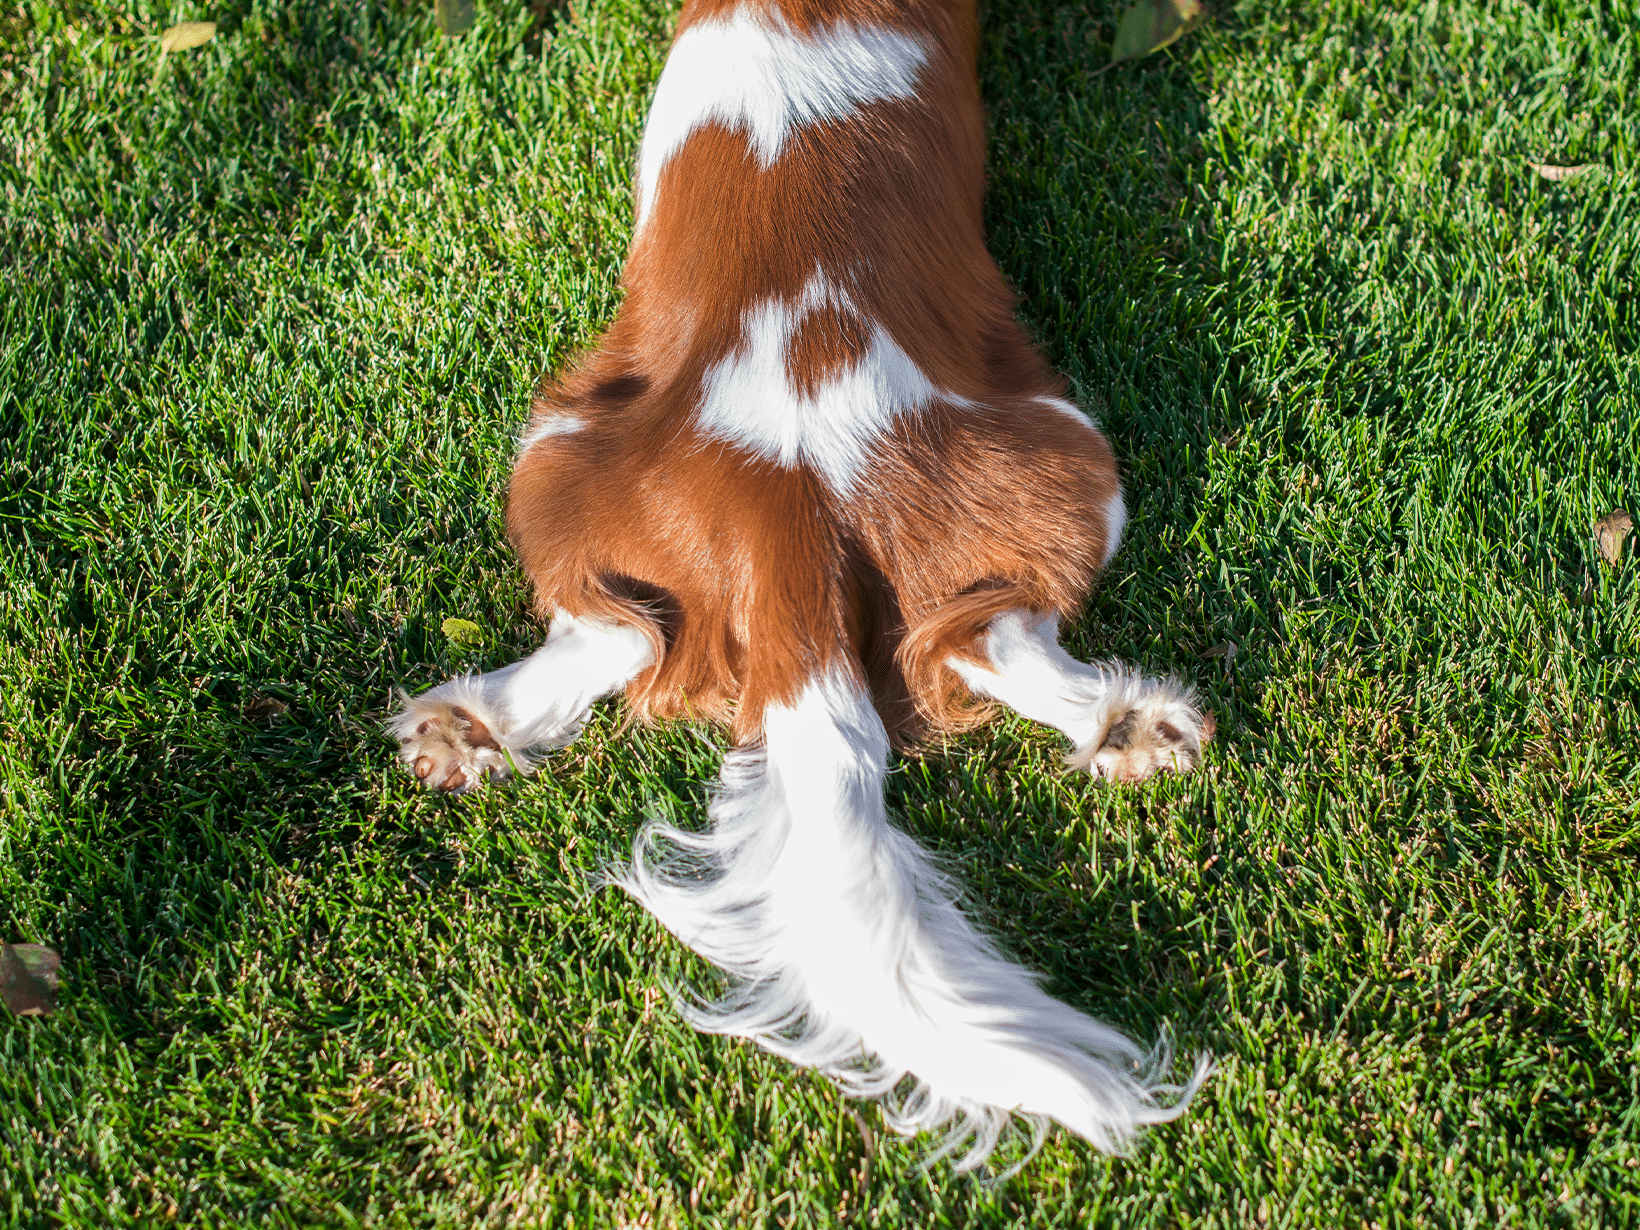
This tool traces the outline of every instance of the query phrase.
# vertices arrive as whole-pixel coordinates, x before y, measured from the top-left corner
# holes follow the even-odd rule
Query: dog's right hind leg
[[[619,689],[656,660],[652,640],[636,625],[580,619],[561,611],[554,615],[546,642],[533,655],[487,674],[458,676],[414,697],[404,696],[404,709],[388,723],[401,742],[400,756],[427,787],[460,794],[490,779],[534,771],[541,751],[561,748],[577,737],[594,701]]]

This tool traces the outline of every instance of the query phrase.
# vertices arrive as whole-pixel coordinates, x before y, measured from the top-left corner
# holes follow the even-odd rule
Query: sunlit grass
[[[114,6],[90,1],[0,13],[0,935],[60,949],[70,980],[52,1019],[0,1018],[0,1220],[23,1227],[511,1224],[997,1226],[1621,1225],[1640,1217],[1640,1044],[1635,1041],[1640,835],[1639,564],[1601,565],[1589,537],[1595,516],[1640,501],[1636,293],[1640,17],[1632,3],[1240,4],[1160,56],[1102,74],[1117,9],[996,3],[985,11],[982,81],[992,122],[991,242],[1042,342],[1117,444],[1133,516],[1127,543],[1070,643],[1196,680],[1220,719],[1221,738],[1197,777],[1111,792],[1063,774],[1050,733],[1009,720],[900,766],[890,788],[901,821],[963,870],[974,909],[1065,998],[1148,1040],[1164,1028],[1221,1067],[1190,1114],[1115,1162],[1057,1136],[1021,1175],[992,1189],[933,1167],[862,1108],[877,1151],[830,1087],[737,1043],[692,1034],[661,988],[701,972],[635,906],[584,887],[648,813],[696,817],[722,738],[704,727],[630,733],[612,707],[536,781],[451,802],[417,793],[380,727],[391,689],[513,659],[541,636],[500,526],[500,494],[533,379],[594,337],[616,308],[633,154],[672,10],[612,0],[552,11],[489,3],[470,36],[445,41],[427,5]],[[157,63],[159,30],[194,17],[220,22],[214,41]],[[451,616],[483,626],[483,648],[452,646],[439,628]],[[1601,168],[1557,184],[1527,161]]]

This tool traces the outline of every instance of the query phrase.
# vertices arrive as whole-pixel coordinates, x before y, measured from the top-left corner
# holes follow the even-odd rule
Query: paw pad
[[[406,700],[406,710],[392,722],[401,740],[400,756],[417,778],[430,788],[449,793],[463,793],[482,785],[485,781],[507,776],[511,766],[492,725],[471,708],[433,700],[425,696]]]
[[[1083,746],[1068,761],[1098,777],[1125,782],[1143,781],[1159,772],[1187,772],[1200,764],[1202,744],[1213,739],[1217,725],[1211,715],[1198,712],[1187,694],[1172,684],[1149,680],[1109,705],[1103,732]]]

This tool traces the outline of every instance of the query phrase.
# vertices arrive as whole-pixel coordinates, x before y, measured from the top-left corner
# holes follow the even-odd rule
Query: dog
[[[721,720],[733,737],[702,833],[649,821],[615,880],[683,942],[731,976],[733,990],[715,1003],[683,1007],[698,1028],[747,1038],[883,1106],[899,1132],[937,1131],[960,1171],[982,1165],[1017,1114],[1042,1132],[1051,1119],[1105,1151],[1121,1151],[1142,1127],[1177,1117],[1207,1072],[1169,1086],[1166,1043],[1151,1051],[1050,997],[957,910],[952,881],[886,815],[883,786],[889,752],[980,720],[994,701],[1065,733],[1072,766],[1121,783],[1195,767],[1215,725],[1181,686],[1116,664],[1084,665],[1061,650],[1057,634],[1118,548],[1126,513],[1113,452],[1016,324],[1014,298],[983,242],[984,125],[976,77],[977,0],[686,0],[641,142],[623,306],[598,347],[561,380],[543,380],[519,446],[507,500],[507,529],[550,627],[544,645],[524,661],[408,696],[393,722],[404,760],[429,788],[455,793],[538,768],[541,756],[574,740],[595,700],[622,689],[638,717]]]

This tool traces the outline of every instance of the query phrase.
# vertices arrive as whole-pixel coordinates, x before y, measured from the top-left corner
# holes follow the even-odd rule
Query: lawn
[[[1199,775],[1117,790],[1065,774],[1053,732],[1009,719],[901,762],[889,780],[898,820],[962,870],[974,910],[1063,997],[1146,1040],[1163,1030],[1220,1066],[1189,1114],[1114,1161],[1058,1134],[1018,1176],[990,1186],[953,1174],[812,1075],[680,1023],[665,990],[704,971],[632,903],[586,887],[647,814],[697,819],[724,740],[706,726],[631,732],[614,704],[536,780],[450,801],[419,792],[382,728],[392,692],[523,655],[542,635],[501,528],[500,497],[534,380],[594,338],[616,309],[636,141],[676,10],[655,0],[575,0],[566,10],[484,0],[473,32],[446,40],[426,5],[226,0],[220,8],[29,0],[0,15],[0,937],[58,948],[68,981],[52,1018],[0,1017],[0,1223],[23,1228],[146,1226],[1616,1226],[1640,1222],[1640,580],[1640,557],[1603,564],[1590,538],[1595,517],[1640,500],[1640,9],[1633,0],[1221,1],[1211,23],[1165,52],[1102,74],[1117,6],[999,0],[986,7],[980,76],[991,123],[990,239],[1029,324],[1118,448],[1133,515],[1127,542],[1067,643],[1196,681],[1222,732]],[[160,58],[156,34],[175,20],[218,20],[213,42]],[[480,624],[480,646],[447,639],[446,617]],[[1593,168],[1551,180],[1530,163]]]

